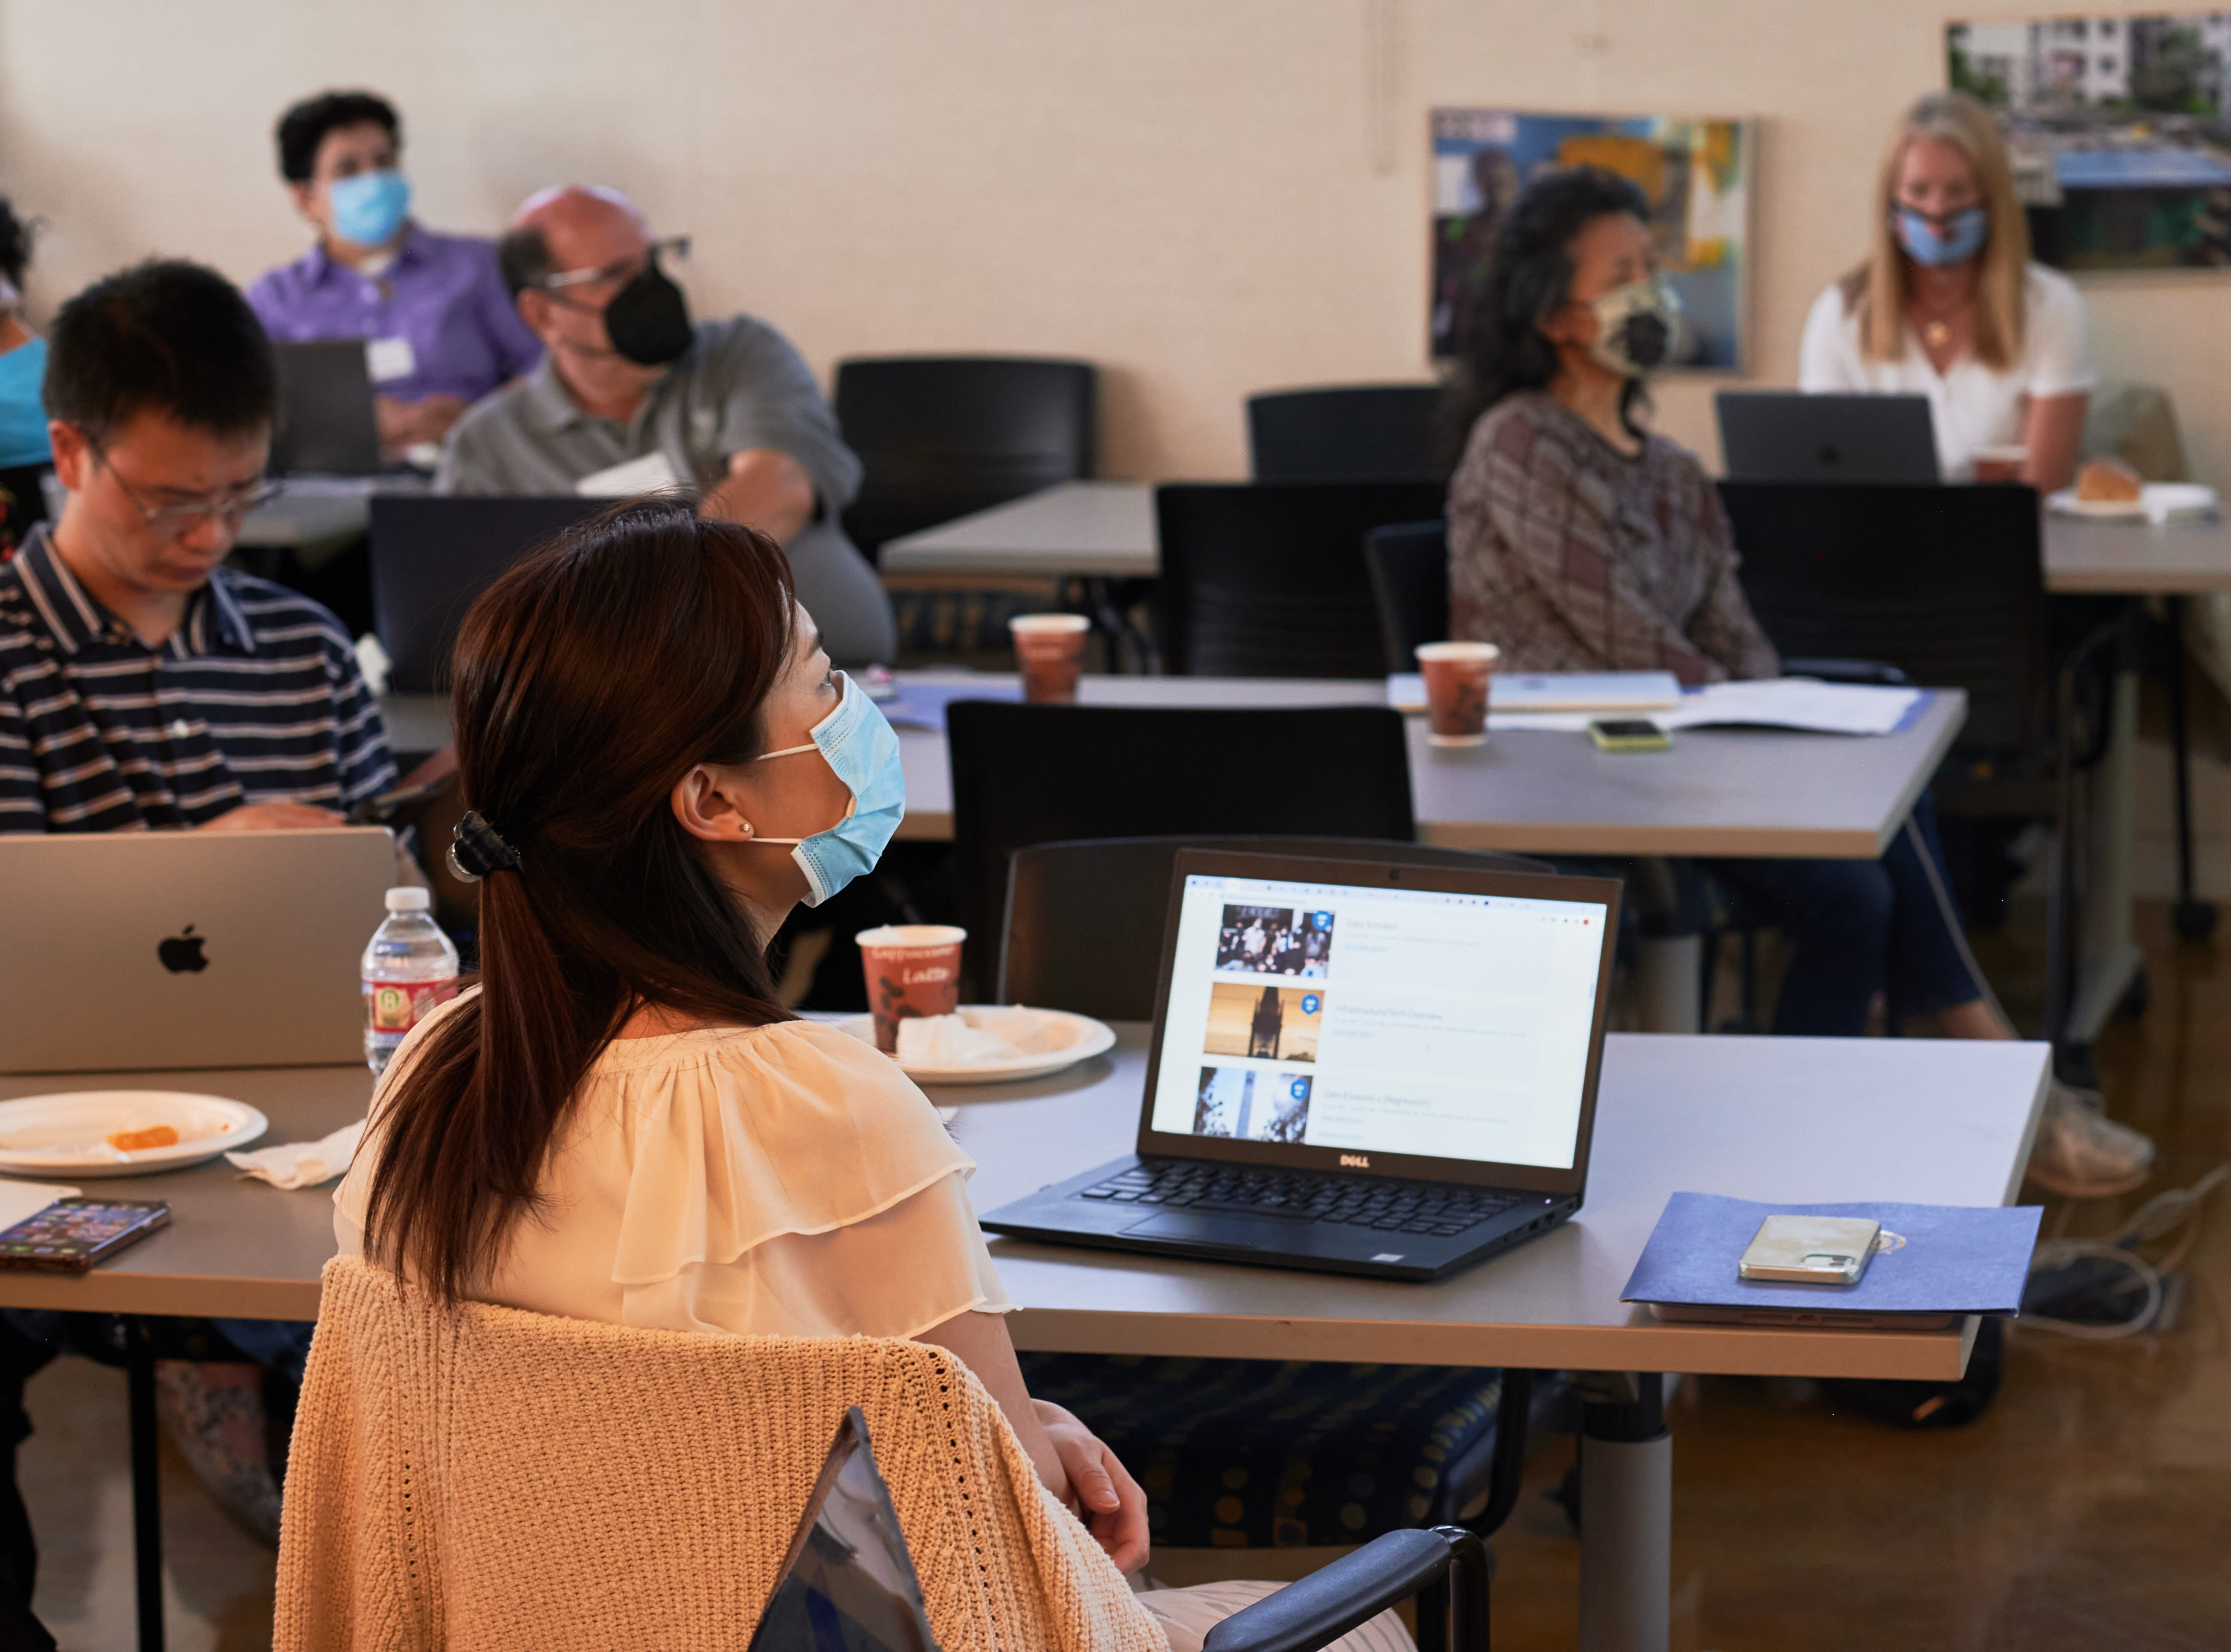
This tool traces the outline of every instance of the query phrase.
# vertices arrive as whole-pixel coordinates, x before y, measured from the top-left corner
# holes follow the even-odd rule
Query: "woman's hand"
[[[1064,1407],[1035,1398],[1030,1403],[1057,1453],[1086,1526],[1120,1571],[1128,1574],[1145,1564],[1149,1550],[1145,1494],[1112,1451]]]

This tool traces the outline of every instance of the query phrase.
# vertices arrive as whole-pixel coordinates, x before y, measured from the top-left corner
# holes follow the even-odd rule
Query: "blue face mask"
[[[805,904],[817,907],[851,881],[872,869],[892,839],[904,811],[904,783],[899,739],[879,709],[847,674],[838,673],[844,686],[841,704],[812,729],[812,743],[764,753],[760,761],[818,751],[852,795],[845,816],[833,827],[802,838],[754,838],[755,842],[793,845],[792,856],[810,886]]]
[[[327,192],[333,210],[334,232],[348,241],[365,247],[383,246],[404,223],[410,203],[410,184],[398,171],[388,169],[360,173],[331,183]]]
[[[1950,215],[1941,230],[1931,219],[1911,209],[1899,206],[1896,215],[1896,229],[1902,248],[1917,263],[1931,267],[1950,266],[1966,261],[1981,251],[1988,236],[1989,216],[1984,208],[1972,207]]]

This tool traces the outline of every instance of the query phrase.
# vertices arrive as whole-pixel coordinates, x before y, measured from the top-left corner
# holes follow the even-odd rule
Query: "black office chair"
[[[2073,958],[2070,836],[2073,774],[2097,755],[2075,700],[2084,667],[2105,651],[2112,626],[2087,637],[2055,677],[2048,642],[2038,497],[2028,487],[1790,484],[1724,481],[1718,485],[1743,559],[1742,581],[1755,613],[1784,656],[1832,655],[1882,662],[1916,684],[1966,690],[1968,721],[1933,784],[1939,810],[1951,816],[2047,821],[2054,829],[2056,874],[2048,902],[2048,1034],[2060,1036]]]
[[[1450,636],[1449,572],[1445,522],[1437,520],[1390,526],[1370,530],[1365,536],[1364,552],[1390,674],[1416,671],[1415,649],[1425,642],[1445,640]]]
[[[1165,669],[1177,674],[1368,678],[1383,675],[1385,655],[1361,542],[1372,528],[1432,517],[1442,508],[1443,493],[1438,483],[1381,482],[1164,485],[1155,491],[1162,567],[1156,629]]]
[[[846,359],[837,365],[833,408],[845,439],[862,460],[865,474],[861,493],[843,515],[849,537],[872,559],[885,541],[1069,481],[1091,477],[1097,460],[1096,368],[1083,361],[985,357],[921,357]]]
[[[1445,482],[1446,473],[1435,459],[1434,420],[1444,393],[1436,383],[1325,386],[1259,393],[1247,399],[1251,476],[1258,481],[1406,480]]]
[[[972,933],[967,956],[973,980],[990,983],[999,950],[998,939],[1012,852],[1038,843],[1085,837],[1200,833],[1343,836],[1409,841],[1415,836],[1404,726],[1399,713],[1382,707],[1218,709],[1053,706],[963,700],[948,707],[947,722],[953,789],[955,914]]]
[[[1366,860],[1420,867],[1552,874],[1552,866],[1527,857],[1368,839],[1193,835],[1057,841],[1017,849],[1011,859],[994,992],[996,1001],[1060,1009],[1113,1021],[1152,1018],[1175,855],[1184,848],[1297,857]]]

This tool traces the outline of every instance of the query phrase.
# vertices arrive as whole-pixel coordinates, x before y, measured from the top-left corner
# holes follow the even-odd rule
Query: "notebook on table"
[[[1177,857],[1135,1152],[988,1213],[983,1227],[1017,1238],[1413,1281],[1438,1278],[1551,1229],[1580,1209],[1586,1181],[1620,888],[1615,881],[1184,850]]]

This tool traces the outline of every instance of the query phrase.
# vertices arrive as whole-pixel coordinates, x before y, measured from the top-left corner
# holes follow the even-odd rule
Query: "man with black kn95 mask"
[[[436,475],[436,491],[458,494],[632,495],[678,487],[698,494],[702,514],[735,520],[770,534],[787,552],[799,598],[815,619],[831,659],[850,666],[892,660],[897,642],[889,602],[871,566],[844,535],[837,514],[857,490],[862,474],[807,364],[775,329],[747,315],[692,324],[685,296],[669,270],[688,259],[688,236],[654,239],[640,211],[618,190],[566,185],[529,197],[499,244],[499,261],[521,318],[546,349],[533,371],[476,403],[450,432]]]

